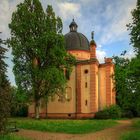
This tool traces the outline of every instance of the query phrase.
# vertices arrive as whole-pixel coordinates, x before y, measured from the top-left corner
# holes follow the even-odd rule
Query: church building
[[[105,107],[110,105],[115,104],[116,97],[115,92],[113,76],[114,72],[114,65],[111,58],[105,58],[104,63],[100,64],[96,56],[96,48],[97,46],[94,40],[94,35],[92,32],[92,40],[89,42],[85,35],[81,33],[77,32],[78,25],[76,23],[73,18],[73,20],[69,26],[70,30],[70,32],[65,35],[66,48],[67,52],[75,56],[76,60],[77,60],[75,66],[73,67],[71,75],[67,77],[68,79],[67,85],[66,92],[63,96],[60,96],[56,95],[50,99],[47,105],[42,101],[40,107],[40,116],[43,118],[77,118],[90,118],[94,117],[95,113],[101,110]],[[34,110],[34,106],[33,104],[29,106],[28,113],[29,117],[34,117],[35,113]]]

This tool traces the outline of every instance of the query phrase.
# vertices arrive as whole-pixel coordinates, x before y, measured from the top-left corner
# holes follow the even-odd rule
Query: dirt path
[[[29,138],[31,138],[33,140],[119,140],[120,135],[125,132],[134,129],[130,126],[132,125],[132,121],[130,120],[120,120],[118,125],[111,128],[108,128],[97,132],[86,134],[69,134],[55,133],[43,132],[31,130],[20,130],[17,134],[17,135],[22,136]]]

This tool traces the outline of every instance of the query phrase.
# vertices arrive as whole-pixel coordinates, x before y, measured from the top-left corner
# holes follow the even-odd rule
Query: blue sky
[[[65,34],[70,31],[69,30],[69,25],[72,20],[73,16],[78,26],[78,32],[80,32],[84,34],[90,41],[91,37],[91,31],[95,31],[95,40],[97,44],[97,57],[102,64],[104,57],[110,57],[114,55],[119,55],[122,51],[126,50],[128,51],[126,55],[126,57],[130,58],[134,56],[133,48],[129,45],[130,41],[129,32],[127,31],[126,24],[130,23],[132,18],[131,16],[131,12],[136,6],[136,0],[40,0],[44,8],[45,10],[48,4],[52,5],[54,10],[56,13],[56,15],[61,17],[63,21],[63,33]],[[2,33],[0,37],[4,39],[8,38],[10,35],[10,31],[8,28],[8,23],[10,23],[12,12],[16,10],[16,5],[24,1],[22,0],[0,0],[0,30]],[[8,68],[8,77],[13,85],[15,85],[14,76],[12,72],[12,69],[13,65],[11,61],[12,59],[11,50],[6,54],[9,57],[6,61],[9,67]]]

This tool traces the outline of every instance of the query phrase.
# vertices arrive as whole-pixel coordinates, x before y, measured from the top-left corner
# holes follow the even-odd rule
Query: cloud
[[[63,21],[64,29],[64,33],[67,33],[69,30],[68,26],[72,20],[73,16],[78,25],[78,31],[83,33],[89,40],[91,37],[91,31],[95,30],[95,40],[97,44],[98,47],[97,52],[97,56],[100,62],[104,62],[104,57],[110,55],[110,56],[115,53],[117,56],[117,52],[121,52],[126,49],[129,47],[128,40],[128,33],[125,25],[131,22],[131,10],[135,8],[137,0],[118,0],[114,1],[110,0],[105,1],[103,0],[40,0],[44,8],[44,10],[46,9],[48,4],[52,5],[56,15],[61,17]],[[5,39],[10,36],[10,32],[8,28],[8,23],[10,23],[11,16],[13,11],[16,9],[16,5],[25,0],[0,0],[0,31],[3,32],[0,36],[4,39]],[[12,68],[11,63],[9,60],[8,63],[10,65],[10,69],[8,70],[8,74],[11,80],[12,74]],[[134,55],[132,51],[130,50],[127,56],[129,57]],[[106,47],[105,51],[104,45],[111,49],[109,51]],[[120,46],[115,49],[114,49],[116,45]],[[12,59],[12,56],[10,54],[9,59]],[[123,46],[127,46],[128,43],[128,47]],[[114,45],[111,44],[116,44]]]
[[[7,0],[1,0],[0,3],[0,32],[2,32],[2,38],[6,38],[6,36],[7,36],[9,32],[8,31],[8,24],[10,17],[10,15],[8,11],[9,11],[9,6],[10,8],[9,3]]]
[[[100,44],[104,45],[105,44],[111,44],[109,43],[120,41],[125,39],[126,38],[126,34],[128,34],[127,30],[126,25],[127,24],[131,22],[131,10],[135,8],[136,0],[133,1],[129,0],[128,1],[124,0],[124,2],[118,1],[115,5],[112,3],[111,3],[107,6],[105,11],[104,12],[101,16],[101,17],[105,17],[107,22],[106,27],[102,29],[102,35],[101,36],[99,40]],[[102,24],[101,27],[102,28]]]
[[[98,59],[100,63],[104,63],[104,59],[106,56],[107,55],[105,51],[103,50],[96,49],[98,50],[96,50],[97,58]]]
[[[10,31],[8,27],[9,22],[10,24],[11,18],[13,11],[15,11],[16,7],[17,4],[23,1],[24,0],[0,0],[0,32],[2,32],[2,38],[5,39],[8,37],[9,37],[10,33]]]
[[[23,1],[24,0],[0,0],[0,32],[2,32],[2,34],[0,36],[2,39],[7,39],[10,35],[10,31],[8,27],[9,22],[10,24],[12,14],[14,10],[15,11],[16,9],[16,5]],[[6,54],[6,56],[9,58],[5,60],[6,64],[8,64],[7,71],[8,78],[13,86],[14,84],[15,86],[15,80],[14,75],[12,71],[13,67],[13,63],[11,62],[12,58],[11,51],[10,49]]]
[[[61,17],[62,17],[64,21],[68,19],[72,19],[73,17],[76,18],[80,17],[81,16],[80,9],[81,8],[80,4],[68,2],[60,2],[62,3],[58,3],[59,12]]]

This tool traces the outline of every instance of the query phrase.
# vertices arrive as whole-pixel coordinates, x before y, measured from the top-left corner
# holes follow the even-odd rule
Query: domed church
[[[71,54],[75,57],[77,61],[75,66],[73,68],[72,72],[70,76],[67,76],[68,80],[66,91],[67,92],[63,95],[56,95],[50,99],[47,105],[42,101],[41,103],[40,110],[40,116],[43,118],[90,118],[94,117],[94,116],[96,112],[101,110],[105,107],[110,105],[115,104],[115,96],[116,98],[115,91],[113,78],[114,70],[114,65],[111,58],[105,58],[105,62],[102,64],[100,64],[96,57],[96,48],[97,46],[94,40],[94,34],[92,31],[92,38],[90,42],[88,40],[84,34],[77,32],[78,26],[74,20],[73,18],[73,20],[69,26],[70,30],[70,32],[65,35],[65,45],[67,52]],[[29,107],[28,114],[29,112],[29,117],[34,117],[34,105],[30,105]]]

